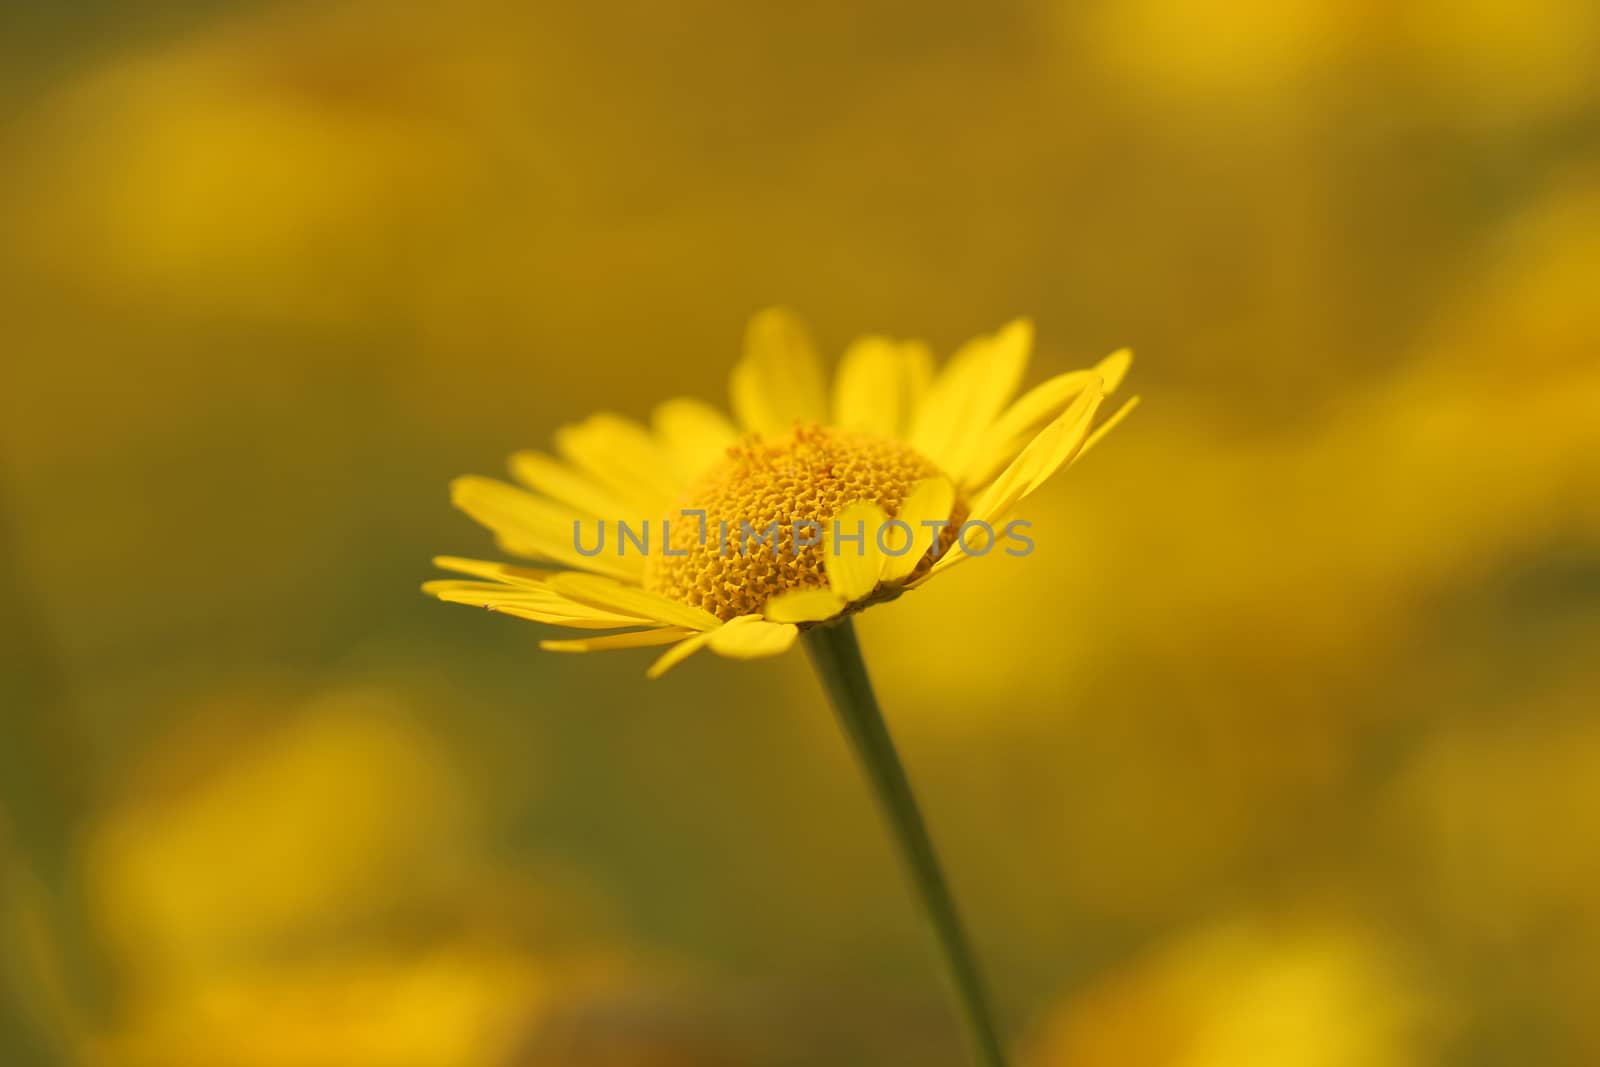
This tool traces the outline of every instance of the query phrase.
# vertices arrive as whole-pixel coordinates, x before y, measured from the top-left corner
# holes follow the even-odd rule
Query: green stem
[[[856,753],[882,812],[889,823],[901,857],[931,927],[941,964],[957,1001],[973,1058],[982,1067],[1006,1067],[1006,1060],[984,983],[911,787],[875,698],[851,620],[847,618],[830,626],[812,628],[803,634],[804,645],[829,694],[839,722]]]

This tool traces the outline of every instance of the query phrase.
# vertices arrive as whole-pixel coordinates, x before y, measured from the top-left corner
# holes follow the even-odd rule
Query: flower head
[[[892,599],[993,546],[1016,505],[1088,449],[1135,405],[1132,399],[1096,427],[1095,415],[1128,369],[1131,355],[1119,350],[1091,369],[1057,375],[1016,398],[1032,342],[1032,325],[1022,319],[964,345],[937,374],[925,345],[873,336],[855,341],[843,356],[829,392],[808,334],[792,313],[774,308],[754,317],[730,384],[735,421],[696,399],[672,399],[655,409],[649,426],[604,413],[557,431],[554,455],[529,450],[511,457],[511,472],[523,487],[471,475],[452,484],[453,503],[494,532],[503,551],[546,565],[530,567],[441,556],[437,565],[478,579],[429,581],[423,589],[434,596],[552,625],[614,633],[541,642],[547,650],[573,652],[671,645],[649,671],[655,677],[703,647],[735,659],[783,653],[800,631]]]

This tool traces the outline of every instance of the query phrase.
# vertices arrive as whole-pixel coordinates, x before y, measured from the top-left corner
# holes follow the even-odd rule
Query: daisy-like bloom
[[[938,371],[926,345],[868,335],[846,349],[829,389],[807,330],[790,312],[772,308],[753,317],[731,383],[733,419],[697,399],[672,399],[655,408],[648,426],[614,414],[598,414],[556,432],[554,454],[529,450],[512,456],[509,468],[520,486],[476,475],[459,478],[451,487],[453,503],[495,533],[500,548],[539,567],[440,556],[435,564],[471,578],[431,581],[423,589],[438,598],[543,623],[606,634],[542,641],[544,649],[568,653],[670,645],[648,672],[654,678],[702,648],[739,660],[775,655],[790,648],[798,634],[891,600],[991,548],[1017,505],[1091,447],[1134,406],[1132,399],[1096,426],[1096,414],[1124,377],[1132,356],[1122,349],[1090,369],[1060,374],[1019,395],[1034,333],[1023,319],[966,344]]]
[[[1133,407],[1131,400],[1096,428],[1095,415],[1129,368],[1130,354],[1119,350],[1092,369],[1058,375],[1016,398],[1032,342],[1032,326],[1022,319],[965,345],[936,374],[930,352],[919,343],[864,337],[844,353],[830,394],[806,330],[786,310],[769,310],[754,317],[730,384],[736,423],[702,402],[679,398],[656,408],[649,428],[606,413],[558,431],[555,455],[526,451],[511,458],[512,473],[525,487],[469,476],[453,483],[454,503],[493,531],[504,551],[556,567],[529,567],[455,558],[435,562],[479,580],[432,581],[423,588],[438,597],[555,625],[614,633],[541,642],[546,649],[573,652],[670,645],[649,671],[655,677],[703,647],[741,660],[782,653],[803,633],[806,647],[892,832],[928,920],[977,1064],[1006,1067],[1005,1047],[968,939],[871,686],[850,618],[994,547],[996,529],[1029,494],[1087,450]],[[606,552],[603,530],[615,527],[614,552]]]

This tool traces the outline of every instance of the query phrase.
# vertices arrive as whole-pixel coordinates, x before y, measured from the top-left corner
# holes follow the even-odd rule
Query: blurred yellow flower
[[[461,775],[452,754],[395,695],[378,688],[341,688],[294,708],[238,697],[219,701],[151,747],[90,839],[96,904],[113,951],[120,988],[116,1018],[78,1034],[81,1061],[103,1067],[391,1067],[612,1062],[584,1051],[598,1036],[569,1034],[572,1014],[590,1005],[643,999],[676,1007],[675,993],[694,994],[680,975],[588,931],[590,903],[570,898],[547,863],[536,880],[497,865],[481,830],[482,798]],[[559,1039],[585,1054],[550,1060],[541,1051]],[[684,1040],[703,1037],[686,1017]]]
[[[1342,922],[1279,923],[1243,919],[1208,929],[1182,940],[1071,999],[1047,1025],[1032,1062],[1040,1067],[1343,1067],[1408,1067],[1424,1062],[1436,1014],[1401,960],[1361,926]]]
[[[210,981],[143,998],[131,1005],[129,1025],[85,1048],[85,1061],[97,1067],[455,1067],[669,1067],[731,1063],[723,1037],[698,1013],[692,991],[604,953],[552,958],[533,956],[519,946],[470,941],[411,949],[359,949],[287,964],[280,962],[212,975]]]
[[[558,431],[559,458],[531,450],[512,457],[511,471],[527,488],[471,475],[452,484],[454,504],[493,531],[506,552],[571,568],[553,571],[442,556],[437,565],[488,581],[438,580],[423,585],[432,596],[545,623],[621,633],[541,643],[547,650],[571,652],[672,645],[649,671],[654,678],[703,647],[738,660],[781,654],[802,629],[835,620],[896,597],[998,543],[993,527],[1056,472],[1092,447],[1137,401],[1131,400],[1091,432],[1096,411],[1125,375],[1132,355],[1121,349],[1090,370],[1061,373],[1015,399],[1032,346],[1032,324],[1021,319],[963,346],[937,375],[926,346],[874,336],[860,338],[844,354],[829,397],[813,345],[803,325],[787,311],[773,308],[754,317],[729,387],[738,428],[714,408],[693,399],[672,399],[655,409],[651,429],[609,413]],[[616,555],[604,554],[606,522],[616,523]],[[651,520],[660,521],[658,552],[650,554]]]
[[[1130,0],[1094,7],[1087,15],[1065,4],[1053,8],[1065,47],[1076,46],[1086,26],[1094,45],[1093,56],[1113,72],[1128,94],[1234,122],[1278,109],[1317,106],[1340,97],[1328,87],[1353,68],[1369,78],[1384,64],[1397,64],[1424,90],[1403,101],[1411,107],[1433,95],[1476,123],[1516,120],[1581,104],[1589,88],[1593,51],[1600,32],[1596,6],[1579,0],[1532,0],[1518,5],[1496,0],[1426,0],[1404,5],[1339,4],[1323,0],[1241,0],[1222,9],[1201,0]]]
[[[1554,697],[1526,700],[1515,719],[1457,727],[1431,744],[1395,786],[1385,813],[1393,843],[1416,869],[1412,890],[1439,921],[1448,923],[1473,945],[1500,944],[1535,935],[1551,914],[1564,916],[1566,951],[1591,958],[1600,947],[1600,908],[1595,887],[1600,885],[1600,729],[1592,715],[1595,673],[1571,679]]]
[[[190,725],[174,731],[130,777],[134,787],[91,836],[90,860],[107,935],[143,980],[158,984],[186,982],[261,955],[288,932],[359,927],[478,878],[481,833],[474,799],[446,748],[417,722],[413,712],[387,692],[351,688],[314,699],[301,708],[252,712],[247,701],[220,702]]]
[[[107,300],[185,315],[230,314],[307,323],[350,322],[395,281],[377,268],[438,248],[448,232],[440,205],[462,203],[471,165],[451,118],[471,107],[461,99],[498,68],[482,69],[470,80],[444,57],[457,48],[442,19],[427,27],[327,10],[281,11],[239,18],[112,60],[67,83],[41,108],[32,149],[5,177],[7,195],[26,207],[17,213],[17,255],[58,284],[79,286]]]
[[[208,981],[166,990],[133,1003],[128,1026],[100,1043],[93,1062],[110,1067],[185,1067],[224,1062],[235,1067],[445,1067],[458,1063],[503,1064],[525,1028],[550,1001],[553,989],[565,979],[515,952],[483,947],[412,952],[357,953],[352,957],[213,973]]]

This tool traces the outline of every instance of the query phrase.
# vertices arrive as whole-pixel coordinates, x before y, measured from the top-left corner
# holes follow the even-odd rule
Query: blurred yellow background
[[[746,316],[773,302],[800,308],[830,353],[865,331],[924,337],[940,352],[1024,313],[1042,338],[1029,383],[1131,344],[1142,409],[1089,459],[1034,500],[1035,555],[991,558],[861,621],[878,687],[961,897],[1021,1063],[1035,1067],[1473,1067],[1600,1063],[1600,77],[1600,8],[1588,0],[1368,3],[1165,0],[911,4],[188,3],[137,6],[98,0],[0,11],[0,964],[0,1063],[120,1067],[781,1067],[964,1062],[887,839],[802,656],[743,665],[702,657],[647,685],[648,652],[565,658],[536,652],[538,626],[444,607],[417,592],[432,554],[494,555],[489,536],[447,506],[444,486],[598,408],[639,416],[671,394],[722,400]]]

